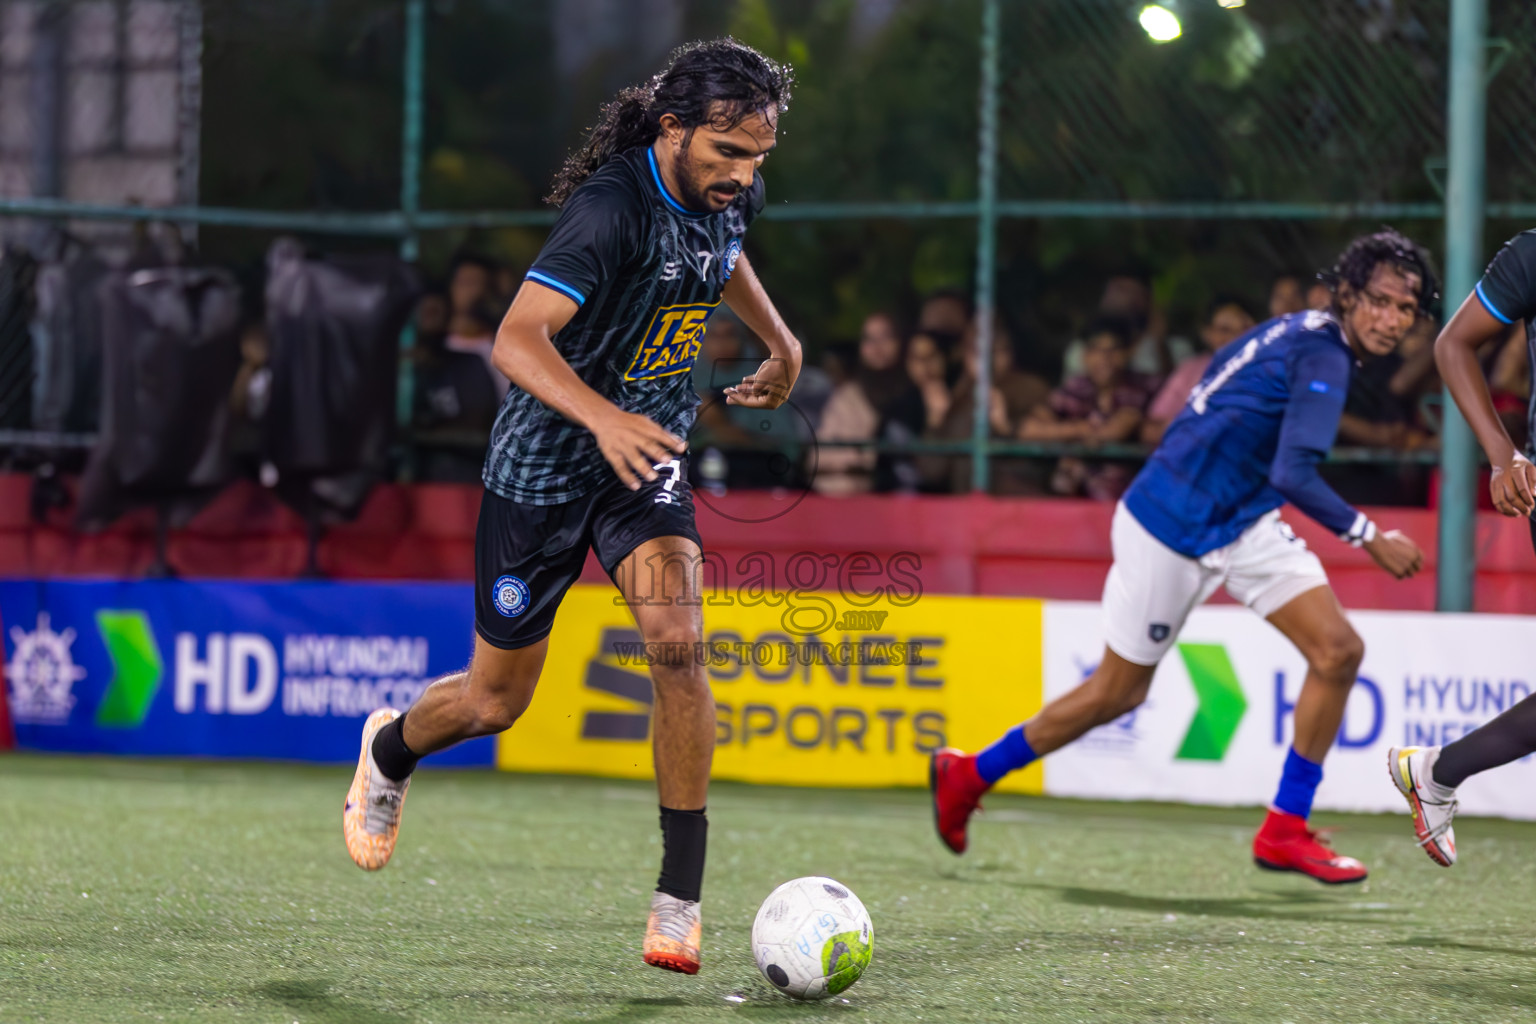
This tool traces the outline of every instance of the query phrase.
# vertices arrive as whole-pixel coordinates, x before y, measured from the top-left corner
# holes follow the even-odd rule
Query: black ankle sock
[[[696,810],[677,810],[662,806],[660,810],[660,822],[663,835],[664,853],[657,891],[685,901],[698,901],[700,897],[707,841],[707,819],[703,808]]]
[[[402,714],[379,730],[375,735],[371,750],[373,758],[382,774],[391,780],[400,781],[408,777],[416,768],[419,758],[404,742],[402,729],[405,716]]]
[[[1451,788],[1459,786],[1467,777],[1510,762],[1536,751],[1536,695],[1530,695],[1478,729],[1443,747],[1431,773],[1435,782]]]

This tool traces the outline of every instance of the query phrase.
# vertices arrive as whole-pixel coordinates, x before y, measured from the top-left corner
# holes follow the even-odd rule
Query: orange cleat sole
[[[649,965],[665,970],[688,975],[696,975],[700,969],[700,962],[676,955],[663,953],[646,953],[643,960]]]

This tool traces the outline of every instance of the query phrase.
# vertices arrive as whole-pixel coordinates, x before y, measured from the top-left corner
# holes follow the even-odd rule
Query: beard
[[[694,162],[689,152],[685,150],[676,160],[677,174],[682,204],[690,209],[702,212],[715,212],[708,193],[712,190],[731,193],[733,199],[740,191],[737,185],[729,179],[703,183],[698,182],[699,176]]]

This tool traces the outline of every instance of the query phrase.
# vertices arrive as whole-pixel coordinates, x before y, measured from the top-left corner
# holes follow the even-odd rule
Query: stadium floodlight
[[[1225,9],[1234,9],[1244,7],[1247,0],[1218,0],[1219,6]]]
[[[1159,43],[1171,41],[1179,37],[1182,31],[1182,27],[1176,15],[1169,8],[1156,4],[1149,4],[1140,11],[1139,22],[1152,40]]]

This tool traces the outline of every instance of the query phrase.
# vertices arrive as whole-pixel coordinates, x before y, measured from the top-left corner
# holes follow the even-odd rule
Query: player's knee
[[[513,726],[530,703],[533,687],[526,685],[517,680],[499,680],[476,686],[471,690],[469,704],[474,719],[473,730],[478,735],[494,734],[505,731]]]
[[[475,720],[475,731],[481,735],[499,733],[511,728],[526,709],[528,701],[505,693],[497,693],[493,692],[482,696],[476,703],[474,708]]]
[[[1364,657],[1364,642],[1354,630],[1346,626],[1323,641],[1312,653],[1311,662],[1312,668],[1323,677],[1352,684]]]
[[[701,660],[698,655],[702,648],[702,634],[694,623],[683,622],[669,628],[656,631],[647,636],[646,644],[654,685],[660,690],[690,689],[705,684]]]

